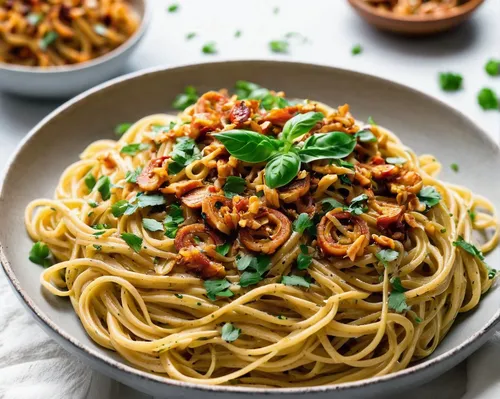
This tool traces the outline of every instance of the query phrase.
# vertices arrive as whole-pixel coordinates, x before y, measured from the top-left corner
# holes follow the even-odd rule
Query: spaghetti
[[[364,125],[353,118],[346,104],[335,109],[314,101],[294,102],[277,93],[247,82],[238,82],[238,96],[222,91],[205,93],[198,100],[192,87],[176,100],[177,106],[188,107],[177,116],[161,114],[148,116],[129,126],[118,128],[126,133],[117,141],[101,140],[88,145],[78,161],[64,170],[53,199],[35,199],[26,209],[25,222],[29,234],[36,242],[30,258],[41,264],[51,263],[48,249],[58,262],[43,271],[40,283],[54,295],[69,298],[87,333],[97,344],[117,352],[138,368],[184,381],[205,384],[236,384],[244,386],[290,387],[335,384],[392,373],[430,355],[446,335],[458,314],[475,308],[494,281],[495,271],[486,266],[483,255],[498,244],[496,211],[486,199],[464,188],[437,180],[440,164],[430,155],[417,156],[392,133],[376,124]],[[475,232],[485,237],[481,246],[472,245]]]
[[[110,52],[126,41],[138,28],[138,18],[132,9],[125,0],[64,0],[42,1],[0,0],[0,62],[30,66],[46,67],[80,63],[88,61]]]

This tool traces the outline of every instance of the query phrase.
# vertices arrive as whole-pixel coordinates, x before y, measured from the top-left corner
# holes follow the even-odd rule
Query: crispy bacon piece
[[[185,180],[179,182],[173,183],[165,187],[160,190],[163,194],[175,194],[177,198],[181,198],[185,194],[195,189],[203,186],[202,180]]]
[[[231,200],[221,195],[212,195],[205,198],[202,203],[202,210],[206,216],[206,220],[210,226],[228,235],[237,227],[238,219],[237,221],[238,215],[232,212],[233,205]]]
[[[240,101],[235,104],[231,110],[229,117],[230,121],[234,124],[238,126],[242,124],[248,120],[251,114],[251,112],[244,101]]]
[[[398,206],[393,204],[387,203],[379,203],[380,206],[378,210],[382,215],[378,217],[376,222],[377,226],[380,230],[384,231],[400,224],[403,218],[405,209],[404,206]]]
[[[203,200],[210,195],[211,195],[210,190],[210,186],[202,186],[204,187],[199,187],[192,190],[188,192],[182,196],[181,200],[184,204],[190,208],[201,208]]]
[[[150,160],[146,167],[145,166],[141,173],[137,179],[137,183],[143,191],[155,191],[165,182],[167,175],[166,171],[167,159],[171,157],[168,156],[161,157]],[[161,175],[155,172],[155,169],[160,169],[158,168],[164,169],[165,173]]]
[[[413,194],[417,194],[423,186],[423,181],[421,176],[417,173],[413,171],[408,171],[403,174],[395,179],[390,185],[390,189],[392,193],[399,194],[397,193],[405,192]]]
[[[284,214],[274,209],[263,207],[258,215],[256,215],[255,219],[268,218],[267,222],[257,229],[245,228],[241,229],[239,233],[239,237],[244,246],[250,250],[267,254],[271,254],[275,252],[277,248],[284,244],[291,234],[291,222]]]
[[[193,224],[179,228],[175,240],[175,246],[180,256],[179,263],[200,274],[203,278],[222,277],[226,274],[224,266],[217,262],[211,260],[199,249],[209,245],[213,246],[222,244],[223,242],[218,235],[203,224]]]
[[[347,212],[333,210],[323,217],[317,229],[318,243],[326,255],[339,256],[344,256],[348,255],[350,259],[354,261],[355,257],[362,254],[366,246],[369,242],[369,231],[367,223],[362,219]],[[349,249],[354,245],[356,246],[355,251]],[[339,231],[340,227],[344,232]]]
[[[301,197],[305,195],[309,192],[310,186],[310,177],[308,173],[305,178],[301,179],[296,179],[287,185],[277,191],[279,191],[279,198],[286,203],[292,203],[297,201]]]

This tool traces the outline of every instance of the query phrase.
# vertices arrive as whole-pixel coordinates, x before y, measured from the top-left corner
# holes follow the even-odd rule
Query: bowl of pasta
[[[484,0],[434,0],[430,1],[420,0],[348,0],[350,4],[353,8],[365,21],[379,29],[405,35],[414,36],[418,36],[429,35],[447,31],[459,25],[471,17]]]
[[[150,12],[147,0],[80,0],[76,1],[60,0],[45,2],[28,2],[21,0],[0,0],[0,90],[24,96],[51,98],[68,98],[123,72],[127,60],[143,36],[150,21]]]
[[[0,190],[0,259],[16,293],[46,331],[60,343],[95,368],[135,388],[158,396],[261,397],[272,395],[363,398],[422,383],[457,364],[488,339],[500,317],[496,270],[499,261],[497,208],[500,204],[500,186],[491,183],[500,164],[499,146],[463,114],[420,92],[376,77],[340,69],[307,64],[265,61],[233,61],[142,71],[100,85],[62,105],[29,133],[11,160]]]

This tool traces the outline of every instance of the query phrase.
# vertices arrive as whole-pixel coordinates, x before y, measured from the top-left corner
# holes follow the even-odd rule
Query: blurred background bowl
[[[61,66],[43,67],[30,67],[12,64],[0,63],[0,91],[3,91],[23,96],[45,98],[67,98],[71,97],[120,74],[124,69],[127,60],[144,35],[150,22],[151,12],[150,0],[128,0],[140,20],[139,26],[136,32],[121,45],[110,52],[84,63]]]
[[[365,21],[379,29],[405,35],[418,36],[429,35],[446,31],[457,26],[472,16],[474,12],[485,0],[469,0],[459,6],[455,7],[445,14],[407,15],[401,15],[395,14],[389,11],[380,10],[364,0],[348,0],[350,4],[355,10]]]

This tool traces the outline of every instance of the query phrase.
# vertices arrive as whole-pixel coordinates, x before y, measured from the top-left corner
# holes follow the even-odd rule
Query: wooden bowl
[[[418,36],[429,35],[446,31],[460,24],[470,17],[478,7],[482,4],[484,0],[470,0],[463,4],[454,8],[448,13],[444,15],[412,15],[408,16],[396,15],[391,12],[380,10],[363,0],[348,0],[350,4],[365,21],[379,29],[405,35]]]

